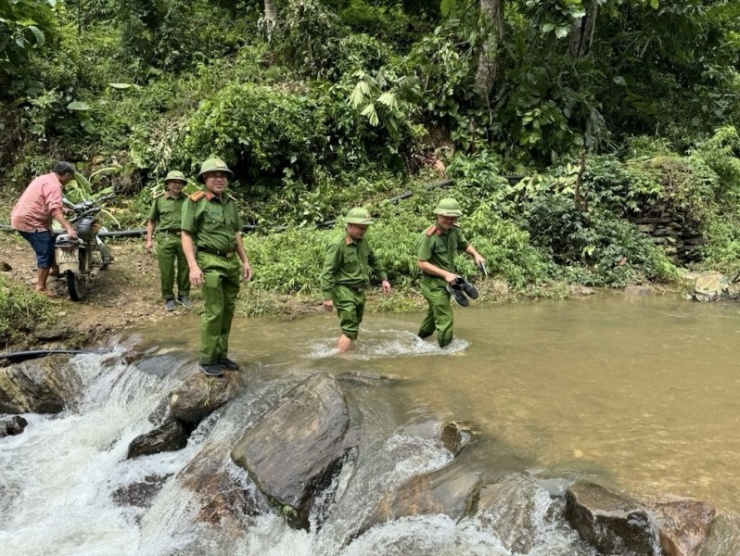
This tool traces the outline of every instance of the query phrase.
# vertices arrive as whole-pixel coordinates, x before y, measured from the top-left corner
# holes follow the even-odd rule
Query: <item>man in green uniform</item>
[[[147,221],[146,250],[151,253],[153,235],[157,232],[157,255],[159,263],[161,290],[166,310],[172,312],[175,308],[175,299],[182,305],[188,308],[193,306],[189,299],[190,283],[187,262],[183,252],[180,238],[181,234],[181,220],[182,208],[187,198],[181,194],[187,182],[183,173],[178,171],[170,171],[165,178],[166,190],[154,198]],[[175,265],[177,269],[177,280],[178,294],[176,299],[173,291],[175,279]]]
[[[448,285],[455,285],[459,277],[454,262],[455,253],[462,252],[472,256],[477,266],[486,262],[480,255],[465,239],[456,223],[462,212],[456,200],[449,198],[441,200],[433,212],[436,216],[436,222],[421,234],[418,247],[418,267],[422,272],[421,287],[422,293],[429,305],[428,312],[419,329],[419,337],[424,338],[431,336],[436,329],[439,346],[444,348],[453,340],[453,316]]]
[[[203,288],[204,310],[201,325],[200,367],[205,373],[212,376],[220,376],[225,369],[238,370],[240,365],[227,357],[229,336],[235,308],[235,303],[242,280],[247,281],[253,276],[241,237],[242,222],[235,200],[225,192],[229,179],[233,174],[221,159],[213,158],[204,161],[197,179],[205,185],[204,190],[193,193],[183,207],[181,224],[183,249],[188,263],[190,283],[194,286]]]
[[[330,241],[327,247],[322,274],[320,280],[324,298],[323,307],[330,312],[336,306],[342,332],[338,344],[338,352],[346,352],[357,337],[360,324],[363,318],[365,303],[365,289],[369,286],[371,270],[382,282],[382,291],[386,294],[391,291],[391,286],[383,269],[379,266],[371,248],[364,236],[369,226],[373,221],[365,208],[354,208],[349,211],[345,220],[347,225],[344,233]]]

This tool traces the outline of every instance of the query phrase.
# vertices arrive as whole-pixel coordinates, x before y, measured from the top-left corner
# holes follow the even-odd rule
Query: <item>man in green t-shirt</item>
[[[328,243],[320,280],[324,298],[323,307],[330,312],[336,307],[342,332],[338,342],[338,352],[344,352],[350,349],[353,341],[357,338],[359,327],[363,318],[366,299],[365,292],[370,283],[371,270],[381,281],[382,292],[386,294],[392,290],[385,272],[379,265],[368,242],[364,237],[369,226],[373,221],[365,208],[354,208],[347,213],[345,232]]]
[[[229,179],[233,174],[224,161],[213,158],[204,161],[197,179],[206,187],[190,196],[183,207],[181,224],[183,250],[188,263],[190,283],[196,287],[202,287],[204,306],[201,324],[201,338],[200,367],[208,376],[221,376],[225,369],[238,370],[240,365],[227,357],[229,336],[235,309],[235,303],[242,281],[247,281],[253,276],[241,236],[242,222],[235,200],[225,192]]]
[[[181,218],[182,208],[187,198],[181,193],[187,182],[183,173],[179,171],[170,171],[165,178],[165,191],[154,198],[148,217],[146,239],[146,250],[151,253],[153,242],[153,237],[156,231],[157,237],[157,255],[160,272],[161,291],[167,311],[173,311],[175,307],[175,299],[182,305],[188,308],[193,306],[189,299],[190,283],[187,262],[183,252],[180,238],[181,234]],[[178,293],[176,298],[173,291],[175,279],[175,266],[176,270]]]
[[[439,346],[444,348],[453,340],[453,317],[448,286],[454,286],[461,277],[457,273],[454,260],[457,252],[463,252],[473,257],[476,266],[484,264],[485,260],[466,240],[456,224],[462,212],[456,200],[449,198],[441,199],[434,211],[436,222],[422,233],[418,245],[418,267],[422,272],[421,287],[422,293],[429,305],[427,314],[419,329],[419,335],[422,339],[431,336],[436,329]]]

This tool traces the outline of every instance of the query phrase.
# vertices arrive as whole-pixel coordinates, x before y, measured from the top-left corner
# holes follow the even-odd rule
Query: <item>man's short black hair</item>
[[[56,162],[52,170],[55,174],[61,175],[69,173],[75,173],[75,167],[70,163],[64,161],[60,161]]]

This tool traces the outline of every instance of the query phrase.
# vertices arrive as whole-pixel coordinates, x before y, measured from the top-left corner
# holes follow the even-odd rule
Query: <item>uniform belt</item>
[[[226,258],[231,258],[235,253],[235,251],[224,251],[204,246],[198,246],[197,249],[201,252],[210,254]]]
[[[338,284],[341,286],[351,290],[355,292],[356,293],[361,293],[366,289],[365,286],[351,286],[343,284]]]

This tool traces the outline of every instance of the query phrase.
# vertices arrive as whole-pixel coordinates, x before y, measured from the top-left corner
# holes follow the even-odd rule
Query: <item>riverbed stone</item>
[[[699,556],[708,538],[716,517],[716,510],[712,505],[702,501],[685,499],[676,501],[664,502],[655,504],[650,507],[657,527],[659,531],[660,544],[663,551],[663,556]]]
[[[177,476],[184,486],[196,494],[200,505],[198,512],[198,520],[204,522],[225,527],[233,531],[246,529],[260,512],[254,493],[247,488],[245,473],[230,461],[228,447],[209,442]]]
[[[443,429],[441,436],[441,440],[446,449],[454,456],[459,455],[462,450],[473,442],[475,437],[480,435],[480,429],[473,421],[451,421]]]
[[[624,288],[624,294],[632,296],[649,296],[652,292],[650,287],[645,286],[631,285],[633,286],[628,286]]]
[[[168,474],[162,475],[152,474],[146,476],[142,481],[138,481],[118,488],[112,494],[112,498],[115,503],[120,506],[133,506],[143,508],[148,508],[152,505],[152,501],[164,485],[166,481],[172,474]]]
[[[544,520],[548,514],[551,503],[550,494],[527,476],[508,478],[500,482],[481,486],[477,496],[477,505],[473,515],[483,529],[492,532],[510,552],[528,554],[535,545],[537,539],[538,523]]]
[[[207,416],[236,396],[245,383],[244,375],[237,371],[226,371],[222,377],[210,377],[201,372],[196,372],[184,380],[169,396],[169,407],[170,415],[180,420],[193,423],[198,423]]]
[[[0,438],[7,436],[14,436],[22,433],[28,424],[26,419],[19,415],[15,415],[14,417],[5,421],[0,421]]]
[[[147,433],[138,436],[129,444],[127,458],[130,459],[145,455],[149,455],[167,451],[174,451],[182,449],[187,445],[189,432],[181,421],[171,417],[167,417],[158,427]]]
[[[316,495],[328,486],[333,476],[340,471],[345,454],[351,447],[347,445],[346,438],[350,423],[350,413],[344,394],[335,378],[328,374],[316,374],[296,386],[274,405],[256,426],[246,432],[232,449],[231,456],[235,463],[246,470],[258,487],[283,514],[292,527],[308,529],[308,516]]]
[[[81,388],[81,382],[76,370],[69,363],[69,356],[54,355],[39,359],[31,360],[0,368],[0,413],[16,414],[25,413],[58,413],[73,405]]]
[[[605,554],[627,556],[661,556],[657,532],[647,510],[636,502],[626,497],[618,495],[597,484],[588,482],[577,482],[569,488],[566,494],[566,508],[565,517],[585,542]]]
[[[412,477],[396,488],[383,495],[373,511],[368,516],[358,530],[359,535],[375,525],[405,517],[444,514],[455,520],[464,517],[468,511],[468,507],[481,481],[480,472],[468,470],[458,466],[454,466]]]
[[[701,276],[695,280],[693,290],[691,294],[692,298],[698,301],[715,301],[725,299],[736,299],[740,294],[740,287],[735,283],[731,282],[727,276],[719,273],[712,273],[707,275]]]

